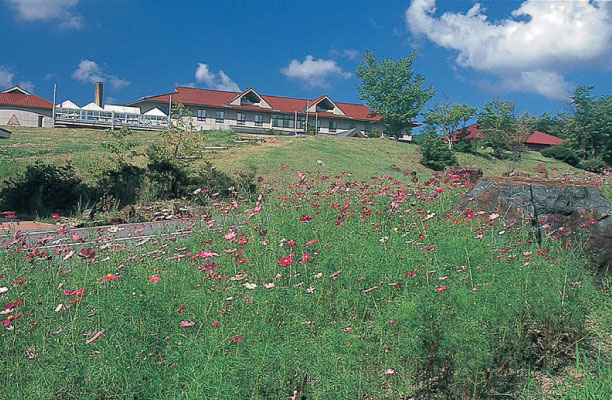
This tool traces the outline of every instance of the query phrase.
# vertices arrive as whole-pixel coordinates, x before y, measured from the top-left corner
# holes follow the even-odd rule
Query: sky
[[[104,103],[121,104],[147,96],[170,92],[178,85],[236,91],[252,86],[258,93],[314,99],[325,92],[333,101],[360,103],[355,71],[364,49],[368,48],[380,59],[406,57],[414,48],[419,49],[412,68],[436,89],[436,94],[425,107],[424,113],[437,102],[449,101],[477,106],[496,98],[515,101],[517,113],[528,112],[535,115],[568,111],[568,99],[577,85],[595,86],[594,95],[612,94],[612,1],[527,0],[523,1],[420,0],[404,1],[380,0],[291,1],[185,0],[166,1],[118,0],[0,0],[0,90],[16,84],[49,100],[53,100],[53,84],[57,84],[57,103],[69,98],[81,106],[93,100],[94,82],[104,81]]]

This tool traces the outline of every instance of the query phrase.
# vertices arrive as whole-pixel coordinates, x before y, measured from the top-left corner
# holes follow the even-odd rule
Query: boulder
[[[585,240],[585,249],[599,267],[612,267],[612,205],[596,186],[579,182],[563,181],[529,177],[495,178],[486,177],[479,180],[476,184],[456,205],[456,211],[460,212],[473,211],[495,212],[509,219],[515,219],[519,222],[527,222],[537,227],[538,234],[545,233],[568,240],[579,238]]]

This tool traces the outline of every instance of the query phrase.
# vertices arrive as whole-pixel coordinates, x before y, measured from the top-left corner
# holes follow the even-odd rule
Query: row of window
[[[296,119],[295,115],[272,114],[272,127],[294,128],[295,126]],[[225,114],[224,111],[216,111],[215,116],[215,123],[224,123]],[[238,111],[237,116],[237,125],[245,125],[246,121],[246,114]],[[297,115],[297,129],[303,129],[305,124],[305,116],[301,115]],[[206,114],[206,110],[199,109],[197,112],[197,121],[205,121],[207,117]],[[255,126],[263,126],[263,116],[260,114],[255,114],[254,117]],[[336,132],[337,128],[337,121],[331,119],[329,122],[328,128],[330,132]],[[365,131],[369,132],[373,129],[371,124],[365,123]],[[355,128],[355,124],[353,122],[349,122],[348,130]],[[317,128],[321,128],[321,121],[320,118],[317,122]]]

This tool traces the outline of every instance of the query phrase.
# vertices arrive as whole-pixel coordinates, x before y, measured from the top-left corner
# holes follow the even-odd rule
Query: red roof
[[[31,94],[19,88],[19,91],[15,88],[8,89],[0,93],[0,105],[4,105],[25,107],[49,109],[53,108],[52,102],[33,94]]]
[[[531,144],[550,145],[558,145],[562,144],[564,140],[555,136],[539,131],[534,131],[530,137],[525,142]]]
[[[273,109],[267,109],[249,105],[231,106],[228,103],[244,92],[233,92],[178,86],[173,93],[145,97],[140,100],[129,103],[131,106],[142,101],[154,101],[168,103],[170,94],[172,97],[172,103],[180,102],[185,104],[218,107],[229,107],[239,109],[245,109],[287,113],[304,112],[308,101],[310,106],[315,103],[305,99],[268,95],[261,95],[261,98],[267,102]],[[376,121],[382,119],[379,115],[374,115],[370,109],[364,105],[347,103],[334,103],[347,115],[343,116],[328,113],[322,113],[318,114],[328,117],[334,117]],[[314,100],[320,100],[324,95]]]
[[[558,145],[563,143],[563,139],[557,137],[540,131],[535,130],[528,138],[525,143],[531,144],[542,145]],[[478,127],[478,123],[476,123],[465,127],[467,134],[464,138],[468,140],[476,138],[482,138],[482,131]],[[453,141],[456,142],[459,140],[459,135],[463,129],[460,129],[453,132]]]

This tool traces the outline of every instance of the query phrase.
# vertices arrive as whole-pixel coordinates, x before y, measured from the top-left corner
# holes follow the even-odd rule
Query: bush
[[[189,191],[191,182],[188,175],[187,170],[183,167],[168,160],[161,160],[152,162],[148,164],[148,170],[147,175],[149,192],[146,197],[150,200],[155,199],[174,199],[184,197]]]
[[[605,162],[600,159],[596,158],[594,159],[584,160],[580,163],[580,167],[583,169],[599,173],[600,172],[607,166]]]
[[[59,166],[46,164],[39,161],[32,165],[28,166],[22,176],[6,179],[3,183],[4,188],[0,194],[1,203],[3,208],[17,211],[42,215],[47,215],[51,212],[60,212],[71,211],[79,202],[84,203],[88,201],[90,191],[76,175],[74,167],[69,163]]]
[[[421,164],[436,171],[444,170],[445,167],[459,165],[454,154],[443,141],[442,137],[438,135],[431,129],[427,129],[422,135],[421,133],[420,147],[422,155]]]
[[[460,140],[453,145],[453,149],[458,152],[474,154],[476,152],[476,148],[475,141],[473,140]]]
[[[566,147],[557,145],[541,150],[541,154],[546,157],[553,158],[566,163],[573,166],[577,166],[580,162],[579,158],[574,151]]]
[[[122,205],[126,205],[135,203],[137,199],[139,190],[145,175],[145,171],[138,167],[127,164],[122,164],[116,169],[106,171],[103,178],[100,183],[102,192],[106,195],[111,195]]]

